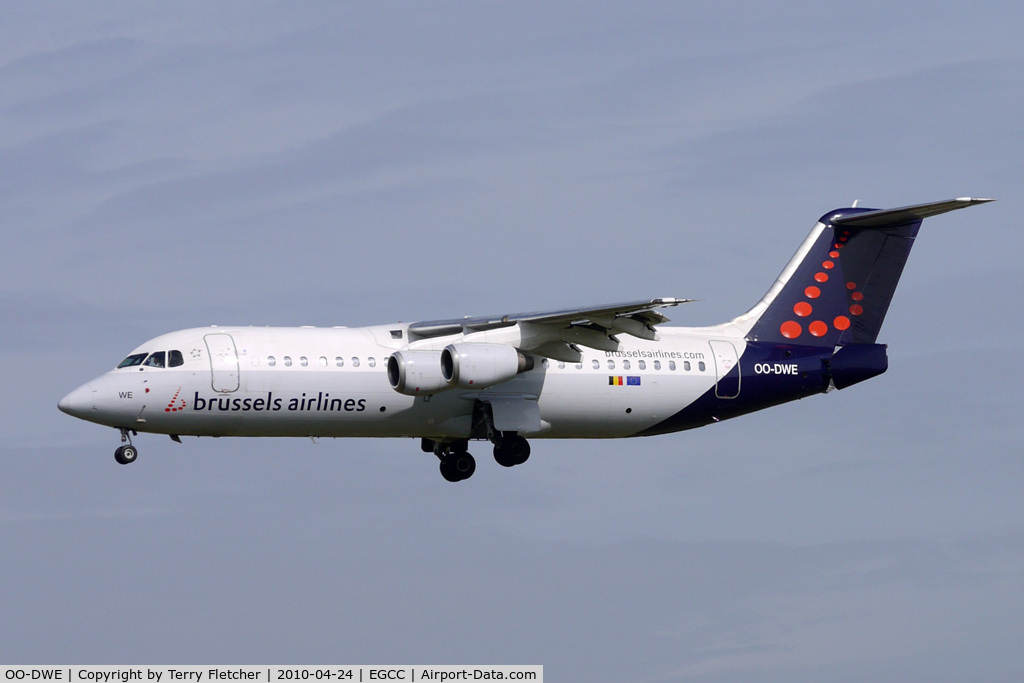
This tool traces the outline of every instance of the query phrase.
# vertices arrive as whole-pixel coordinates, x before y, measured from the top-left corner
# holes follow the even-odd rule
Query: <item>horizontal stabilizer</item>
[[[832,225],[845,227],[868,228],[881,228],[906,224],[951,211],[989,202],[995,199],[966,197],[949,200],[922,204],[892,209],[861,211],[853,213],[838,212],[829,217]]]

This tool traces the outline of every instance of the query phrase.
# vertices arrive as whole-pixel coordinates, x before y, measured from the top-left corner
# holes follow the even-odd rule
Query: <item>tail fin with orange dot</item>
[[[750,324],[747,340],[817,346],[874,344],[919,228],[925,218],[991,201],[991,199],[959,198],[951,200],[885,210],[862,208],[837,209],[822,216],[810,234],[764,298],[748,313],[734,322]]]

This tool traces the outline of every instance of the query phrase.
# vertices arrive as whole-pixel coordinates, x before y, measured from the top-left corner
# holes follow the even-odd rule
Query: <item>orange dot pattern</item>
[[[181,386],[179,388],[165,408],[165,412],[177,412],[184,409],[186,406],[186,402],[183,398],[179,400],[179,395],[181,391]],[[174,404],[178,403],[178,405]]]
[[[840,251],[850,239],[850,231],[846,230],[836,240],[828,254],[829,260],[824,260],[821,265],[821,270],[812,275],[815,282],[823,284],[829,281],[829,275],[826,271],[834,270]],[[863,315],[864,309],[862,303],[864,296],[854,281],[848,281],[845,286],[853,303],[849,307],[849,313],[853,316]],[[786,320],[780,327],[780,333],[787,339],[798,339],[804,332],[803,326],[795,320]],[[807,332],[814,337],[823,337],[829,333],[829,324],[822,320],[811,320],[807,325]],[[807,301],[800,301],[794,305],[793,312],[796,317],[805,318],[812,316],[815,308]],[[850,328],[852,324],[851,319],[845,315],[839,315],[834,318],[831,324],[835,330],[844,331]],[[815,285],[808,285],[804,291],[805,297],[810,300],[818,299],[821,295],[821,289]]]

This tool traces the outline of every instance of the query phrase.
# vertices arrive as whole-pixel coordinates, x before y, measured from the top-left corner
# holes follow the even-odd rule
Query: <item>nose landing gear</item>
[[[138,456],[138,450],[131,442],[131,437],[128,429],[120,428],[122,445],[115,450],[114,457],[117,463],[124,465],[130,464],[136,460]],[[134,430],[132,433],[137,434]]]

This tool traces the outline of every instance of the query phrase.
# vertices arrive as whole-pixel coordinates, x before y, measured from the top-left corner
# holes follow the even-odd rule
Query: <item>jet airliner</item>
[[[843,389],[887,371],[886,346],[875,341],[923,219],[993,200],[962,198],[893,209],[841,208],[822,216],[769,290],[752,309],[726,323],[705,327],[669,327],[662,311],[691,301],[679,298],[659,298],[579,308],[360,327],[306,328],[208,327],[171,332],[140,345],[110,371],[73,391],[58,402],[60,411],[119,430],[122,444],[115,451],[116,462],[129,465],[139,456],[131,438],[141,432],[163,434],[180,443],[180,436],[418,437],[423,451],[436,456],[443,479],[454,482],[469,478],[477,467],[468,445],[474,441],[490,441],[496,463],[507,468],[525,463],[532,451],[528,439],[615,438],[656,435],[695,428],[815,394]]]

